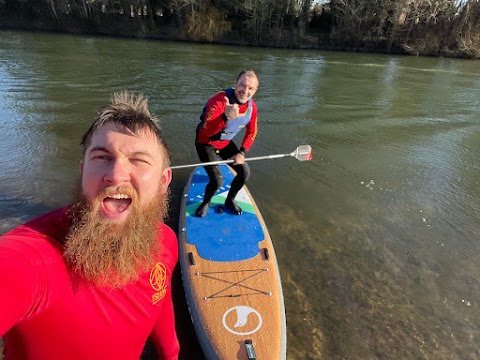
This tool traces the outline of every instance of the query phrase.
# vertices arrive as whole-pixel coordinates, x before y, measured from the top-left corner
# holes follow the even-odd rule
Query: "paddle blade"
[[[297,160],[302,161],[306,161],[311,160],[313,155],[312,153],[312,149],[310,145],[301,145],[296,148],[296,149],[292,154]]]

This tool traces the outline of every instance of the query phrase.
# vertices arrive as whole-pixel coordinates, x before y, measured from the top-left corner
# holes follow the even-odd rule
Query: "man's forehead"
[[[147,127],[139,127],[133,130],[122,124],[114,122],[108,122],[103,125],[99,128],[93,133],[92,137],[97,136],[97,137],[110,136],[130,136],[135,137],[140,139],[157,140],[157,138],[153,131]]]
[[[139,146],[140,147],[160,147],[158,139],[149,128],[139,128],[134,132],[122,124],[114,123],[107,123],[95,131],[92,136],[90,147],[94,147],[100,144],[109,144],[122,143]]]
[[[257,77],[251,74],[243,74],[241,78],[237,81],[240,83],[252,83],[252,82],[256,85],[258,84],[258,80]]]

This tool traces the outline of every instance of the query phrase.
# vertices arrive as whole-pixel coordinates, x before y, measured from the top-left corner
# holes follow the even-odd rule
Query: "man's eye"
[[[144,159],[138,158],[134,158],[136,159],[132,159],[133,162],[141,164],[150,164],[150,162]]]
[[[99,155],[95,156],[91,159],[96,160],[100,160],[107,161],[112,157],[105,155]]]

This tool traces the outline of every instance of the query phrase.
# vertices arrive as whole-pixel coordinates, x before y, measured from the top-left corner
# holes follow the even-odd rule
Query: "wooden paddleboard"
[[[250,360],[254,359],[267,360],[286,359],[286,324],[284,303],[278,266],[272,242],[261,214],[245,185],[234,199],[243,210],[242,215],[235,215],[222,208],[234,174],[228,165],[219,165],[225,180],[223,186],[213,198],[206,217],[200,218],[195,216],[195,211],[202,202],[206,184],[209,180],[203,166],[194,169],[185,187],[182,201],[179,228],[180,261],[185,292],[193,324],[199,341],[205,356],[208,360]]]

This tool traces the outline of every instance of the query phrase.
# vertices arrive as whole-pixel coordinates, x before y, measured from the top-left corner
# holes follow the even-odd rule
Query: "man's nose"
[[[105,176],[105,181],[110,182],[108,183],[116,184],[124,182],[129,181],[130,178],[130,174],[129,170],[128,165],[124,162],[120,160],[117,160],[113,161],[109,170]]]

